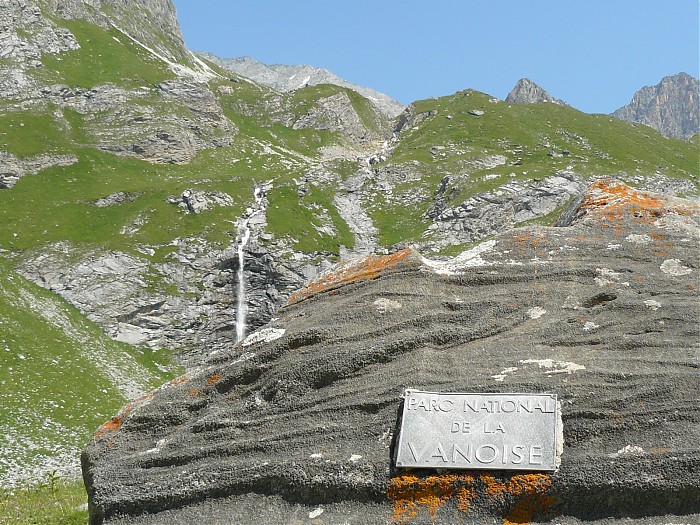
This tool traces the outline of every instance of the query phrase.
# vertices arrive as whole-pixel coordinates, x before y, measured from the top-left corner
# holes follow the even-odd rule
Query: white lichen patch
[[[562,306],[563,309],[566,309],[577,310],[581,308],[580,302],[573,296],[572,295],[568,295],[565,299],[564,303]]]
[[[653,310],[657,310],[662,306],[660,302],[659,302],[655,300],[652,299],[644,301],[645,306]]]
[[[319,453],[315,453],[310,455],[310,458],[315,459],[319,459],[323,458],[323,454]]]
[[[628,242],[635,244],[646,245],[651,243],[652,239],[649,235],[643,234],[630,234],[624,239]]]
[[[258,343],[268,343],[280,338],[285,334],[286,330],[281,328],[263,328],[251,334],[240,344],[245,347]]]
[[[324,511],[325,510],[321,507],[320,507],[309,513],[309,518],[312,519],[316,518],[322,515]]]
[[[644,451],[642,447],[637,446],[627,445],[615,453],[609,454],[609,458],[615,458],[623,456],[639,455],[643,455]]]
[[[507,375],[513,373],[519,369],[516,367],[508,367],[504,369],[498,374],[491,377],[495,380],[499,382],[503,382]]]
[[[613,243],[609,243],[606,248],[606,250],[613,251],[618,250],[621,246],[621,244]]]
[[[349,459],[350,462],[354,463],[362,459],[362,456],[360,455],[353,454]]]
[[[595,282],[600,286],[603,287],[616,283],[620,278],[620,273],[608,268],[596,268],[596,272],[598,273],[598,277],[595,278]]]
[[[397,310],[402,308],[402,304],[397,301],[385,298],[379,298],[372,303],[380,313],[384,313],[388,311]]]
[[[544,308],[540,307],[531,307],[527,312],[528,316],[532,319],[538,319],[545,315],[547,312]]]
[[[166,443],[166,439],[161,439],[156,443],[155,447],[152,448],[145,451],[144,454],[154,454],[160,452]]]
[[[585,370],[585,366],[571,362],[567,362],[555,361],[551,359],[542,359],[540,360],[532,359],[518,361],[519,363],[524,365],[531,364],[537,364],[541,368],[546,368],[545,372],[547,375],[564,373],[571,374],[577,371]]]
[[[692,272],[692,269],[682,265],[680,260],[676,259],[667,259],[662,264],[660,268],[664,273],[675,276],[681,276],[689,274]]]
[[[440,261],[423,258],[423,263],[428,266],[434,269],[435,273],[449,275],[457,275],[470,268],[488,265],[488,262],[481,257],[481,255],[492,250],[497,245],[497,240],[489,240],[471,249],[464,252],[448,261]]]
[[[591,321],[587,321],[584,325],[583,330],[586,331],[591,331],[596,329],[600,327],[600,326],[595,323]]]

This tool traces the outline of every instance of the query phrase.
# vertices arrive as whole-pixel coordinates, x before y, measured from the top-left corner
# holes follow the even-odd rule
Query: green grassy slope
[[[173,376],[176,370],[167,355],[156,355],[113,341],[75,309],[48,291],[27,281],[0,261],[0,415],[0,487],[12,486],[17,480],[42,479],[51,471],[75,470],[80,449],[99,425],[113,415],[125,401],[158,386]]]
[[[66,84],[73,87],[91,88],[100,85],[110,83],[121,86],[137,86],[153,84],[175,77],[166,64],[154,56],[116,29],[105,30],[99,26],[83,20],[58,20],[59,25],[68,29],[75,36],[81,47],[77,50],[57,55],[44,56],[42,72],[44,81]]]
[[[511,180],[528,180],[550,176],[560,170],[569,169],[584,176],[597,175],[617,176],[634,184],[635,177],[651,175],[658,171],[665,176],[691,179],[697,187],[699,171],[697,147],[690,143],[664,137],[647,126],[627,124],[606,115],[589,115],[571,108],[547,103],[537,104],[511,105],[479,92],[468,90],[451,96],[420,101],[414,104],[415,114],[436,112],[404,132],[392,157],[385,163],[416,166],[421,175],[420,180],[408,182],[395,188],[395,193],[423,189],[431,196],[445,175],[455,175],[448,204],[458,204],[478,193],[494,189]],[[381,231],[381,243],[388,246],[405,239],[417,239],[429,223],[421,217],[431,204],[427,199],[422,206],[391,204],[379,194],[372,204],[372,216]],[[505,164],[492,168],[479,167],[475,160],[496,155],[505,156]],[[474,110],[483,111],[483,115],[470,114]]]

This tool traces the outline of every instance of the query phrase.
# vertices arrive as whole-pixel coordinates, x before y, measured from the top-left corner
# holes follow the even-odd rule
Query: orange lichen
[[[192,396],[196,396],[198,394],[198,390],[196,389],[190,389],[189,391],[189,395]]]
[[[551,508],[552,500],[548,493],[552,485],[551,476],[543,474],[512,475],[505,483],[488,474],[481,474],[478,478],[467,474],[445,474],[434,476],[421,477],[405,474],[392,478],[389,484],[388,496],[393,502],[393,511],[392,522],[398,524],[405,524],[416,518],[422,509],[427,511],[431,518],[436,519],[438,509],[453,501],[458,512],[466,514],[470,512],[478,498],[497,499],[509,509],[504,521],[504,525],[522,524],[529,522],[538,513],[545,512]]]
[[[609,179],[602,179],[593,183],[584,196],[576,212],[576,217],[580,218],[586,215],[596,218],[600,218],[616,222],[624,216],[640,221],[647,221],[661,217],[670,213],[686,216],[700,213],[700,207],[692,204],[680,203],[671,198],[660,199],[630,187],[623,183]]]
[[[216,375],[213,375],[207,379],[207,383],[210,385],[214,385],[216,383],[220,380],[222,376],[220,375],[214,374]]]
[[[552,482],[551,476],[544,474],[533,474],[513,475],[507,483],[502,483],[496,480],[493,476],[486,474],[482,474],[480,478],[486,487],[485,491],[487,495],[503,498],[508,494],[515,496],[526,494],[537,493],[550,488]]]
[[[155,397],[155,392],[151,392],[147,394],[140,397],[133,402],[134,406],[142,403]]]
[[[138,400],[136,402],[128,404],[120,410],[116,416],[101,425],[95,433],[95,439],[102,439],[107,434],[118,430],[122,425],[127,415],[133,411],[134,405]]]
[[[118,430],[121,426],[124,420],[120,417],[115,417],[110,420],[106,422],[99,427],[98,432],[106,433],[107,432],[112,432]]]
[[[539,247],[546,243],[546,239],[545,235],[539,232],[534,234],[527,232],[519,232],[514,238],[515,241],[520,244],[526,244],[535,248]]]
[[[190,380],[189,379],[187,376],[184,375],[174,379],[169,383],[174,386],[175,385],[181,384],[186,382]]]
[[[415,251],[407,249],[385,256],[378,256],[370,255],[359,260],[351,261],[337,265],[333,270],[325,274],[313,282],[306,288],[295,293],[290,298],[288,304],[292,305],[303,301],[317,294],[328,291],[332,291],[348,284],[376,279],[386,270],[393,268],[406,261]]]
[[[476,489],[467,485],[463,487],[459,487],[457,490],[456,501],[457,509],[461,512],[466,513],[470,510],[472,502],[477,495]],[[464,481],[469,484],[473,483],[474,479],[470,476],[464,476]]]
[[[401,524],[417,516],[420,509],[426,508],[431,517],[435,518],[438,509],[452,499],[456,489],[455,484],[459,479],[464,483],[471,483],[474,479],[470,476],[442,475],[423,478],[411,475],[402,475],[391,479],[388,492],[389,499],[393,500],[394,504],[393,522]],[[466,501],[467,491],[462,493],[463,505],[469,505]]]
[[[490,475],[484,474],[480,476],[486,487],[485,491],[487,495],[501,499],[509,495],[519,498],[513,508],[504,519],[503,525],[524,524],[530,522],[537,512],[541,512],[551,507],[552,499],[547,493],[552,484],[551,476],[544,474],[535,474],[515,475],[506,483],[499,482]]]

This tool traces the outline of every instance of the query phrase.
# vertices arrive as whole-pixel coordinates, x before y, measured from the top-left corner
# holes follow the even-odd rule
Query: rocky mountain
[[[554,227],[528,226],[499,234],[452,259],[427,259],[411,249],[341,264],[292,296],[273,322],[238,344],[210,356],[202,366],[145,399],[129,405],[99,429],[82,454],[83,472],[89,495],[91,525],[127,525],[205,523],[447,524],[538,523],[557,524],[690,523],[700,518],[698,469],[700,465],[697,355],[699,305],[696,297],[700,207],[692,201],[639,192],[613,180],[598,180],[576,197]],[[558,395],[563,422],[561,466],[555,473],[402,469],[393,462],[405,388],[435,392],[544,392]],[[435,453],[448,465],[449,453]]]
[[[189,53],[182,43],[169,1],[143,3],[13,0],[0,4],[0,119],[0,257],[9,270],[69,302],[82,323],[95,323],[117,343],[133,345],[142,359],[171,352],[185,369],[199,368],[213,352],[228,354],[235,343],[274,319],[293,293],[338,262],[369,255],[388,255],[410,247],[430,257],[454,256],[495,235],[526,224],[550,225],[587,185],[607,174],[643,189],[698,198],[697,146],[601,115],[587,115],[557,104],[507,104],[489,95],[471,90],[413,103],[395,119],[390,119],[369,99],[349,88],[329,84],[311,85],[283,93],[243,77]],[[27,343],[7,343],[7,356],[42,352],[41,344],[27,335]],[[25,383],[15,395],[28,398],[34,383]]]
[[[318,68],[308,65],[295,65],[265,64],[248,57],[242,57],[221,59],[210,53],[199,53],[209,60],[233,72],[281,92],[287,92],[296,90],[306,86],[313,86],[323,84],[330,84],[348,88],[361,94],[377,106],[384,115],[390,118],[396,117],[405,109],[403,105],[384,94],[371,89],[353,84],[339,77],[325,68]]]
[[[656,86],[645,86],[635,93],[630,103],[615,111],[612,116],[624,121],[644,124],[653,128],[666,136],[687,140],[700,131],[700,82],[695,78],[685,73],[679,73],[675,75],[664,77]]]
[[[506,102],[517,104],[531,104],[547,102],[563,105],[567,105],[566,103],[553,97],[541,87],[529,79],[523,78],[518,81],[514,87],[506,97]]]

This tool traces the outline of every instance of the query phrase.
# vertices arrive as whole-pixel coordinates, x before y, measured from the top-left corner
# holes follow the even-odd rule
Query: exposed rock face
[[[144,257],[117,251],[103,252],[96,250],[77,256],[81,252],[69,243],[59,243],[47,246],[40,252],[27,254],[19,265],[19,271],[23,276],[63,297],[100,326],[113,338],[126,343],[173,349],[180,360],[189,366],[199,365],[204,356],[219,346],[230,344],[235,337],[237,289],[236,284],[240,270],[235,243],[225,249],[213,249],[204,240],[183,239],[178,241],[177,250],[160,263],[153,265]],[[244,279],[247,285],[247,330],[252,331],[266,323],[294,291],[316,276],[328,263],[320,264],[310,255],[292,252],[284,247],[263,245],[261,239],[271,240],[265,233],[267,199],[263,196],[262,207],[251,222],[251,239],[245,250]],[[197,191],[190,189],[172,201],[188,213],[203,213],[212,206],[226,206],[231,204],[231,197],[222,193]],[[95,206],[116,206],[134,197],[117,193],[96,201]],[[162,281],[165,288],[150,286],[156,280]]]
[[[531,227],[504,233],[450,261],[430,261],[409,250],[340,266],[293,296],[276,320],[241,343],[211,356],[206,365],[126,408],[100,428],[82,455],[83,471],[89,495],[91,524],[222,523],[307,523],[397,524],[527,522],[574,524],[586,519],[615,524],[647,515],[645,523],[691,522],[698,519],[700,416],[697,404],[697,286],[700,207],[688,201],[644,194],[612,181],[597,181],[570,207],[557,228]],[[557,393],[562,404],[564,444],[561,467],[554,475],[495,472],[432,472],[396,470],[391,461],[405,387],[432,391]]]
[[[38,83],[28,71],[41,66],[40,58],[44,55],[79,49],[79,45],[76,39],[68,30],[56,26],[54,22],[43,16],[40,7],[35,3],[24,0],[10,0],[0,4],[0,27],[4,28],[0,35],[0,58],[3,62],[0,66],[0,97],[6,98],[23,97],[37,89]],[[31,38],[23,37],[19,34],[29,34]]]
[[[85,129],[93,137],[101,149],[120,155],[132,156],[158,164],[187,164],[200,150],[228,146],[237,132],[235,125],[226,118],[215,97],[207,87],[191,80],[179,79],[158,84],[155,88],[130,90],[108,84],[89,89],[70,89],[63,86],[53,86],[42,89],[43,103],[50,102],[65,108],[71,108],[84,116]],[[163,113],[162,106],[174,105],[180,111]]]
[[[362,120],[347,94],[343,91],[331,96],[319,99],[317,103],[304,115],[292,125],[293,129],[300,129],[311,128],[343,133],[353,142],[361,144],[382,139],[383,137],[380,133],[371,131]],[[375,129],[381,129],[381,122],[377,120],[374,124]]]
[[[675,75],[664,77],[659,84],[652,86],[646,86],[635,93],[630,103],[614,112],[612,116],[624,121],[640,123],[650,126],[666,136],[687,140],[700,131],[700,81],[685,73],[679,73]]]
[[[523,78],[518,81],[506,98],[506,103],[527,104],[547,102],[563,105],[567,105],[566,103],[553,97],[546,91],[538,85],[527,78]]]
[[[215,206],[232,206],[233,200],[229,195],[222,192],[204,192],[193,189],[189,189],[182,192],[181,196],[171,198],[167,201],[178,206],[190,213],[197,214],[211,209]]]
[[[406,107],[384,94],[371,89],[353,84],[341,78],[324,68],[317,68],[307,65],[269,65],[254,60],[249,57],[242,57],[226,59],[221,59],[209,53],[201,53],[207,58],[232,71],[281,92],[293,91],[308,85],[331,84],[349,88],[361,94],[366,97],[389,118],[397,117]]]
[[[449,189],[449,180],[439,187],[436,193],[434,206],[428,213],[434,215],[434,221],[425,234],[434,234],[432,241],[436,246],[441,247],[470,242],[504,231],[518,223],[545,216],[559,208],[581,192],[585,185],[581,177],[573,173],[562,172],[543,180],[525,184],[516,181],[510,184],[503,185],[499,189],[470,198],[456,207],[444,209],[441,203]]]
[[[26,158],[19,158],[14,155],[7,152],[0,151],[0,189],[8,189],[13,187],[21,177],[30,174],[35,174],[46,168],[56,166],[69,166],[79,161],[77,157],[70,155],[42,155]]]

